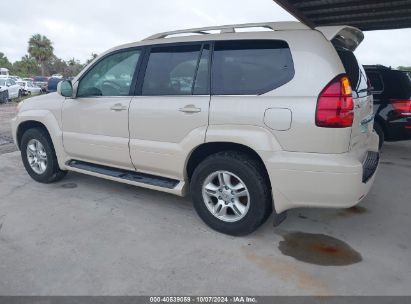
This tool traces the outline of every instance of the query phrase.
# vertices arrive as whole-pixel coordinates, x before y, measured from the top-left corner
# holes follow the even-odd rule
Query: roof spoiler
[[[353,51],[360,45],[364,38],[363,32],[359,29],[354,27],[348,26],[322,26],[314,28],[321,32],[328,40],[332,42],[335,47],[342,48],[351,51]]]

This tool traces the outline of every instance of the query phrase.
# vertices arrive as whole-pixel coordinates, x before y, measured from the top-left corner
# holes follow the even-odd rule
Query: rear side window
[[[385,95],[390,98],[397,99],[411,99],[411,81],[409,76],[405,72],[396,70],[391,70],[383,74],[385,87]]]
[[[373,91],[378,92],[379,92],[383,91],[384,87],[381,75],[377,72],[368,72],[367,75],[372,87],[373,87]]]
[[[202,46],[200,45],[190,45],[168,46],[154,47],[151,49],[142,87],[142,95],[181,95],[204,94],[208,93],[208,65],[209,51],[207,46],[202,51]]]
[[[341,60],[348,76],[350,80],[353,92],[354,97],[362,97],[367,96],[369,92],[368,87],[368,80],[364,68],[358,62],[353,52],[345,50],[338,50],[338,53]]]
[[[294,68],[291,53],[287,43],[283,41],[269,40],[237,40],[233,41],[221,41],[215,42],[212,72],[212,94],[217,95],[257,95],[266,93],[279,87],[290,81],[294,76]]]

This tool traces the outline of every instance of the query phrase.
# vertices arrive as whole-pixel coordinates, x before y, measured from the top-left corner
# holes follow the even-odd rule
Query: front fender
[[[53,113],[47,110],[37,110],[33,109],[18,113],[18,114],[12,121],[12,132],[14,141],[20,150],[18,139],[19,129],[26,123],[30,122],[39,123],[43,125],[47,130],[49,134],[53,144],[58,162],[61,169],[65,169],[64,161],[66,157],[65,150],[64,152],[62,133],[61,125]]]

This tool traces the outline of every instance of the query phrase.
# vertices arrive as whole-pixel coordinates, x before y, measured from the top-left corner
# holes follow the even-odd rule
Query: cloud
[[[27,42],[32,34],[39,33],[45,35],[51,39],[57,56],[67,60],[74,57],[83,61],[87,60],[93,52],[100,53],[116,45],[139,40],[157,32],[185,28],[235,23],[296,20],[292,16],[277,5],[271,0],[255,0],[251,1],[241,0],[152,0],[148,1],[138,0],[110,0],[88,1],[84,0],[56,1],[40,0],[34,3],[30,0],[17,0],[2,2],[2,12],[17,12],[13,14],[2,14],[0,21],[0,27],[2,31],[0,38],[0,52],[4,52],[11,61],[19,60],[27,51]],[[408,55],[411,44],[410,36],[411,30],[383,31],[366,33],[366,39],[357,52],[360,61],[367,64],[380,63],[394,66],[403,65],[411,65],[411,59]],[[22,8],[16,11],[15,7]]]

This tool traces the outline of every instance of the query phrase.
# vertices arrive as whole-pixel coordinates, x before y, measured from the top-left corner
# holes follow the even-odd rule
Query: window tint
[[[286,42],[282,41],[264,40],[255,40],[237,41],[224,41],[215,43],[213,59],[212,78],[212,93],[216,95],[252,95],[265,93],[281,86],[290,81],[294,75],[294,70],[292,58],[290,50]]]
[[[193,90],[194,82],[200,54],[201,45],[180,45],[182,46],[164,47],[153,47],[151,50],[144,78],[142,90],[142,95],[191,95]]]
[[[376,72],[368,72],[367,75],[372,87],[373,87],[373,91],[379,92],[383,91],[383,82],[380,74]]]
[[[81,97],[94,96],[125,96],[129,95],[132,80],[141,51],[139,50],[131,50],[113,54],[104,58],[92,67],[80,81],[77,96]]]
[[[384,73],[384,77],[385,91],[389,98],[398,99],[411,99],[411,81],[409,76],[405,72],[396,70],[390,70]]]
[[[365,72],[362,66],[358,62],[353,52],[344,50],[338,50],[338,53],[348,76],[350,80],[353,91],[354,97],[362,97],[368,95],[368,80]]]
[[[208,45],[206,45],[203,49],[202,51],[201,58],[199,63],[195,80],[194,88],[193,93],[195,95],[208,95],[209,93],[209,64],[210,50]]]

